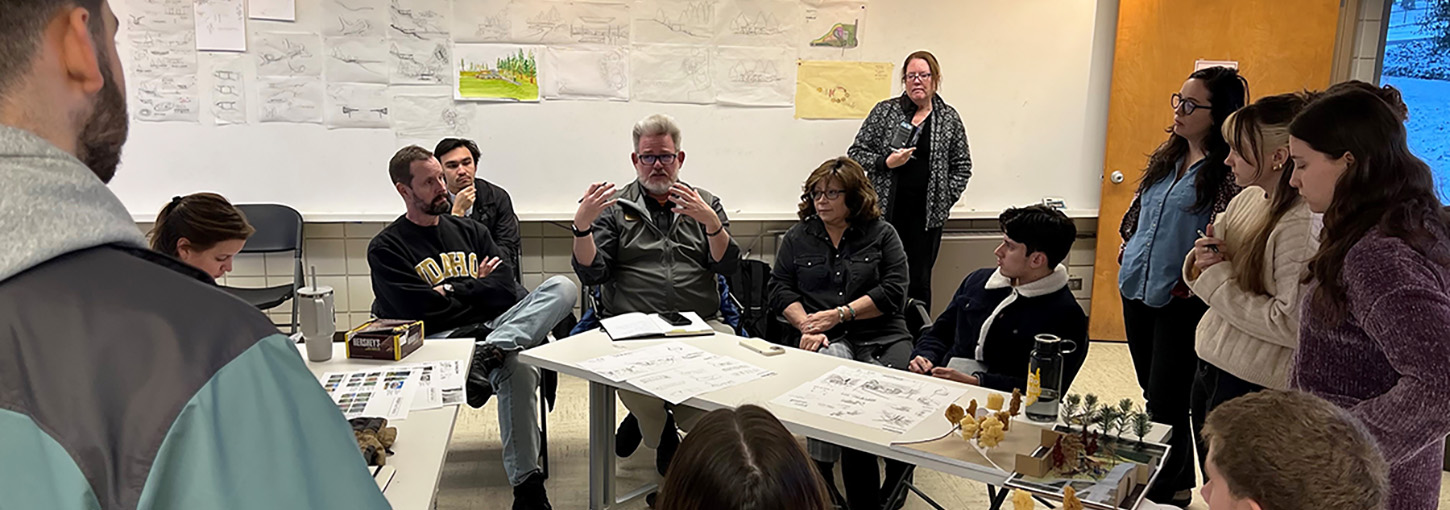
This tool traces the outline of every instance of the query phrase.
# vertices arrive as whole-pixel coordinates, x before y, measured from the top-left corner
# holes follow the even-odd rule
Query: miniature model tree
[[[1151,431],[1152,427],[1151,417],[1145,412],[1136,412],[1131,419],[1133,432],[1138,438],[1139,445],[1141,446],[1146,435]]]
[[[1014,510],[1034,510],[1035,504],[1029,492],[1021,490],[1013,490],[1013,506]]]
[[[984,448],[992,448],[998,446],[1005,437],[1004,426],[1001,421],[997,419],[996,415],[989,415],[981,421],[978,439],[978,444]]]
[[[979,432],[979,423],[973,416],[966,416],[960,420],[961,432],[962,438],[965,440],[970,441],[976,438]]]
[[[1067,394],[1061,402],[1061,409],[1063,413],[1063,421],[1068,427],[1070,432],[1075,416],[1077,415],[1079,407],[1081,403],[1082,397],[1076,394]]]
[[[976,399],[971,399],[968,406],[965,411],[965,415],[969,417],[976,418],[976,412],[978,408],[978,403]]]
[[[1129,398],[1124,398],[1118,402],[1118,409],[1121,415],[1125,416],[1129,416],[1132,414],[1134,407],[1133,402]]]
[[[1092,421],[1094,413],[1098,410],[1099,396],[1088,392],[1083,398],[1084,427]]]
[[[1083,504],[1076,495],[1076,490],[1070,485],[1066,485],[1063,490],[1064,496],[1062,510],[1083,510],[1084,508]]]
[[[959,406],[954,403],[949,406],[945,412],[945,416],[948,421],[954,424],[959,423],[965,415],[965,411]]]
[[[1020,415],[1022,400],[1022,394],[1020,389],[1014,388],[1012,393],[1012,397],[1010,402],[1008,411],[1010,416],[1014,417]]]

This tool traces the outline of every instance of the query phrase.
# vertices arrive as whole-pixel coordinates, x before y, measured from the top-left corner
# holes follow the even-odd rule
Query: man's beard
[[[663,195],[669,193],[675,181],[671,179],[663,182],[653,180],[647,177],[638,180],[641,186],[649,193],[655,195]]]
[[[446,195],[440,195],[437,199],[430,203],[425,204],[419,203],[419,209],[424,213],[437,216],[448,214],[452,211],[452,206]]]
[[[92,113],[80,133],[75,155],[99,178],[107,184],[113,177],[120,160],[121,150],[128,136],[128,122],[127,107],[124,95],[113,78],[107,58],[102,57],[99,62],[104,83],[95,100]]]

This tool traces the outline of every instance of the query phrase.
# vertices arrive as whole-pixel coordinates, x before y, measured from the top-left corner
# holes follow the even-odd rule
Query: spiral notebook
[[[690,319],[690,325],[676,326],[670,324],[656,314],[630,313],[600,320],[603,329],[613,340],[710,335],[716,332],[695,312],[680,312],[680,315]]]

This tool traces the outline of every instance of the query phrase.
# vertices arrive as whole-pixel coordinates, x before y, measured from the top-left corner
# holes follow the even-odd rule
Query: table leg
[[[590,510],[606,510],[615,503],[614,495],[615,449],[615,391],[613,387],[603,384],[593,382],[589,384],[590,391],[590,455],[589,486],[590,501],[589,506]]]

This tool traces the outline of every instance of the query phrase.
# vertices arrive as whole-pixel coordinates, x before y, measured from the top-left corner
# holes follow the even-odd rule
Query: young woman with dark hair
[[[1177,430],[1188,430],[1190,390],[1198,358],[1193,349],[1194,329],[1208,307],[1191,293],[1181,277],[1181,261],[1200,233],[1240,190],[1224,162],[1230,151],[1221,127],[1229,115],[1245,105],[1248,90],[1246,80],[1231,68],[1213,67],[1193,72],[1171,99],[1175,119],[1168,138],[1152,155],[1120,230],[1123,240],[1119,286],[1123,301],[1125,330],[1138,381],[1145,393],[1147,411],[1155,421],[1171,425]],[[1155,502],[1185,505],[1191,500],[1191,490],[1195,485],[1191,434],[1174,434],[1171,439],[1172,451],[1148,497]]]
[[[1316,394],[1350,411],[1374,436],[1390,467],[1390,491],[1386,507],[1398,510],[1428,510],[1438,507],[1443,451],[1450,424],[1450,345],[1444,338],[1450,327],[1450,219],[1439,201],[1430,167],[1409,151],[1405,127],[1393,108],[1376,94],[1359,89],[1324,95],[1309,105],[1290,125],[1290,151],[1295,167],[1292,183],[1313,211],[1325,213],[1318,252],[1310,259],[1299,346],[1292,371],[1291,386]]]

